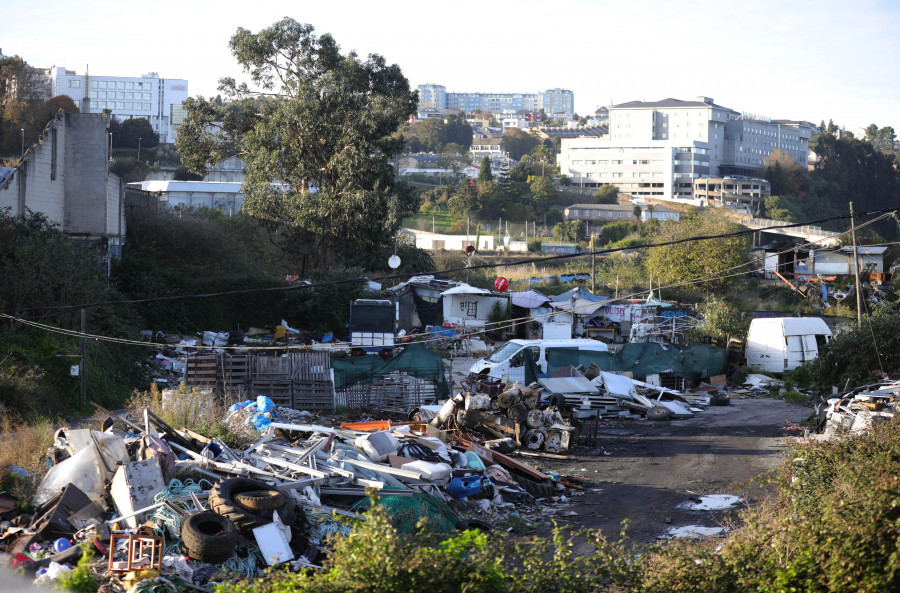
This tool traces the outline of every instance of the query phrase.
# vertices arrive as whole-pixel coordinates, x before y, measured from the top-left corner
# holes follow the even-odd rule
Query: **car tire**
[[[283,506],[285,502],[285,496],[280,490],[260,490],[243,493],[235,494],[234,498],[237,505],[247,510],[254,511],[259,511],[274,510]]]
[[[182,523],[181,536],[184,547],[189,557],[196,560],[213,564],[218,564],[230,558],[234,552],[238,537],[238,533],[234,524],[227,518],[212,511],[204,511],[187,516]]]
[[[275,509],[265,510],[254,510],[245,508],[235,499],[236,495],[245,494],[252,492],[267,491],[271,489],[266,483],[250,478],[231,478],[218,481],[209,493],[209,502],[211,510],[231,520],[239,532],[247,536],[252,536],[252,529],[272,522],[273,518],[273,513],[276,509],[284,525],[293,525],[297,519],[296,505],[293,498],[285,495],[283,505]]]

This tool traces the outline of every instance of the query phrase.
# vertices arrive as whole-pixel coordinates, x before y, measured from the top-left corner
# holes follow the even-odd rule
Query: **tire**
[[[513,473],[512,476],[525,491],[535,498],[546,498],[553,496],[555,488],[553,483],[549,478],[542,481],[537,481],[525,476],[520,475]]]
[[[671,419],[673,413],[669,409],[661,407],[653,407],[646,412],[646,416],[647,420],[656,421],[662,421]]]
[[[298,519],[294,499],[288,496],[284,497],[284,504],[276,509],[262,510],[254,510],[243,508],[235,498],[236,495],[271,490],[270,486],[260,481],[249,478],[233,478],[218,481],[209,493],[210,509],[232,521],[239,532],[248,536],[252,536],[252,529],[272,522],[273,512],[277,510],[282,522],[287,525],[292,525]]]
[[[492,525],[484,521],[477,519],[466,519],[461,521],[459,529],[463,531],[470,530],[479,530],[485,532],[490,532],[492,529]]]
[[[726,396],[717,395],[710,397],[709,405],[714,406],[726,406],[730,405],[730,398]]]
[[[237,544],[238,534],[236,527],[229,519],[212,511],[204,511],[186,517],[181,528],[181,537],[188,555],[193,559],[214,564],[223,562],[231,557]]]
[[[278,490],[262,490],[236,494],[234,496],[236,504],[246,510],[255,511],[262,511],[278,509],[284,505],[285,499],[284,494]]]

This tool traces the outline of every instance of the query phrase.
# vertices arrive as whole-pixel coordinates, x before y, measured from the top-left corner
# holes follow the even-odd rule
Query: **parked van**
[[[575,348],[582,350],[605,352],[609,350],[606,344],[596,340],[586,339],[529,340],[523,339],[514,339],[504,344],[492,352],[488,357],[478,360],[470,369],[470,373],[479,374],[485,374],[493,378],[500,379],[507,375],[510,382],[517,381],[521,384],[525,382],[524,359],[524,352],[527,348],[531,352],[539,373],[547,373],[547,351],[554,348]]]
[[[752,320],[749,328],[746,351],[746,357],[748,366],[766,371],[781,373],[794,369],[806,362],[815,359],[824,345],[832,339],[832,332],[823,320],[817,317],[801,318],[760,318]]]

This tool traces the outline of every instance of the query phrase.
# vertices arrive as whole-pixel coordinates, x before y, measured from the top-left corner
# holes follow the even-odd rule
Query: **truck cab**
[[[395,330],[399,304],[386,299],[357,299],[351,302],[350,315],[350,338],[351,354],[355,356],[373,352],[391,356],[396,344],[396,334]]]

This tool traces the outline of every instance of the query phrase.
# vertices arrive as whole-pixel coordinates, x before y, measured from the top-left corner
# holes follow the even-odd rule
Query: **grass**
[[[137,418],[142,418],[144,408],[152,412],[174,428],[187,428],[210,438],[219,438],[229,447],[244,448],[258,438],[258,434],[249,426],[244,430],[235,431],[224,422],[229,406],[236,402],[248,399],[245,394],[235,391],[226,391],[225,397],[218,397],[208,390],[202,390],[196,387],[189,388],[182,382],[177,389],[160,390],[154,382],[148,392],[135,392],[127,406],[129,414]]]
[[[5,490],[19,499],[20,503],[24,504],[30,501],[48,468],[46,461],[46,453],[53,441],[57,425],[49,419],[35,419],[29,423],[13,421],[9,416],[3,416],[0,420],[0,490]],[[31,476],[23,476],[13,470],[15,466],[30,471]]]

